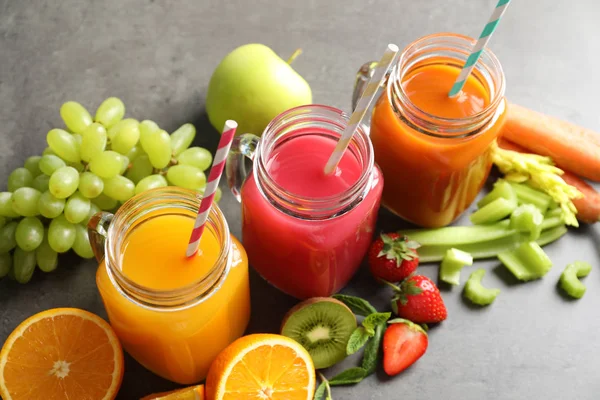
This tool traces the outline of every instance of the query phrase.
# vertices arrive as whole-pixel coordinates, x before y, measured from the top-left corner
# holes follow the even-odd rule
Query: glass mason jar
[[[472,50],[475,40],[468,37],[449,33],[442,33],[424,37],[413,42],[402,52],[387,79],[386,89],[376,103],[371,117],[370,132],[376,160],[382,171],[386,182],[382,197],[383,205],[404,219],[424,227],[439,227],[448,225],[458,218],[473,201],[484,184],[492,165],[490,154],[491,144],[499,135],[505,120],[506,109],[504,75],[499,61],[491,51],[485,48],[471,75],[477,85],[489,100],[480,111],[467,116],[453,117],[435,115],[420,108],[411,99],[411,93],[407,93],[405,83],[425,68],[439,68],[456,67],[456,76]],[[358,73],[353,98],[355,103],[373,70],[374,63],[365,63]],[[434,78],[433,82],[446,85],[445,81]],[[447,91],[453,85],[450,80]]]
[[[270,283],[286,293],[300,299],[318,296],[329,296],[344,287],[359,267],[369,247],[375,226],[383,184],[379,168],[374,164],[373,149],[364,128],[360,127],[352,139],[347,151],[356,167],[356,181],[340,192],[325,196],[313,196],[301,195],[283,187],[273,176],[273,165],[282,163],[283,146],[293,145],[293,160],[298,166],[287,179],[296,180],[312,166],[315,173],[315,186],[320,183],[320,168],[324,168],[326,159],[335,145],[350,117],[336,108],[320,105],[308,105],[291,109],[279,115],[268,125],[260,139],[252,134],[245,134],[235,138],[227,163],[227,174],[229,185],[242,206],[242,241],[248,253],[250,265]],[[245,163],[247,157],[252,160],[252,169],[248,173]],[[324,149],[323,143],[331,146],[331,150]]]
[[[123,255],[131,235],[143,224],[153,219],[168,215],[185,216],[195,220],[200,200],[195,192],[179,188],[169,187],[147,191],[127,201],[114,216],[106,212],[95,214],[88,225],[92,247],[100,265],[96,275],[97,285],[111,324],[126,351],[141,364],[159,376],[181,384],[192,384],[204,379],[212,361],[220,351],[243,334],[249,321],[250,309],[248,266],[246,255],[242,246],[229,232],[227,223],[216,203],[212,207],[206,227],[214,236],[219,247],[217,260],[201,279],[171,290],[157,290],[142,286],[128,278],[123,272]],[[162,249],[149,247],[147,251],[155,254]],[[155,232],[159,236],[165,232]]]

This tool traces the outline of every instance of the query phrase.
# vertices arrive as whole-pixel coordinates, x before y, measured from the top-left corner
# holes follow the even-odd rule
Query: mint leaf
[[[385,324],[387,320],[391,317],[391,312],[381,313],[377,312],[371,314],[366,317],[362,323],[363,326],[372,337],[375,333],[375,327],[381,324]]]
[[[325,381],[323,381],[317,388],[314,394],[313,400],[322,400],[325,394],[326,386]]]
[[[355,353],[359,350],[364,346],[371,336],[365,329],[364,327],[357,327],[352,333],[349,339],[346,348],[346,352],[348,356]]]
[[[325,400],[332,400],[331,393],[330,383],[329,382],[322,373],[317,371],[317,373],[321,380],[321,383],[316,390],[314,395],[313,400],[321,400],[321,398],[325,396]]]
[[[385,324],[380,324],[375,327],[375,334],[367,343],[365,347],[363,358],[361,366],[366,372],[366,376],[372,374],[376,369],[379,357],[380,351],[379,352],[381,342],[385,328]]]
[[[330,386],[335,386],[353,384],[360,382],[363,378],[367,376],[367,371],[360,367],[354,367],[344,371],[332,378],[329,382]]]
[[[363,316],[367,316],[373,313],[377,313],[377,310],[367,301],[361,298],[353,296],[341,294],[336,294],[332,296],[332,297],[342,302],[352,310],[355,314]]]

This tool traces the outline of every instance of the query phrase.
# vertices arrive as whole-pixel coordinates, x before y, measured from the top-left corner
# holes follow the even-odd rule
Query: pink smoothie
[[[242,238],[249,257],[250,264],[269,282],[283,291],[297,298],[305,298],[317,296],[328,296],[340,290],[350,279],[358,268],[368,249],[372,238],[383,186],[383,179],[379,169],[376,165],[371,171],[372,177],[364,199],[344,214],[323,220],[312,220],[290,215],[283,209],[279,209],[268,201],[258,188],[254,171],[246,180],[242,188]],[[321,136],[312,135],[294,138],[278,146],[269,157],[266,167],[271,179],[288,192],[302,197],[323,198],[341,194],[359,180],[362,173],[362,165],[350,151],[346,152],[334,174],[325,176],[323,169],[336,144],[334,140]]]

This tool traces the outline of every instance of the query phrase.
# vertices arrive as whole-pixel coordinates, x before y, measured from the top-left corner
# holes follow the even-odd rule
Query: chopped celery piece
[[[477,203],[478,208],[481,208],[495,200],[499,198],[503,198],[509,200],[513,200],[518,198],[515,192],[510,183],[500,178],[494,185],[493,189],[486,195]]]
[[[542,213],[545,213],[549,206],[552,199],[549,195],[539,190],[533,188],[526,184],[516,183],[510,183],[515,192],[517,197],[520,204],[532,204],[538,208]]]
[[[572,297],[579,299],[585,294],[586,288],[584,284],[579,279],[587,276],[591,271],[592,266],[588,263],[580,261],[577,261],[570,264],[565,268],[560,277],[560,284],[564,291]]]
[[[536,242],[527,242],[522,244],[517,249],[497,254],[500,260],[511,272],[516,278],[522,281],[527,281],[542,278],[550,269],[553,263]]]
[[[446,245],[450,248],[460,244],[468,244],[493,240],[512,235],[514,230],[509,229],[509,221],[505,220],[492,224],[476,226],[455,226],[431,229],[416,229],[406,230],[398,233],[419,243],[421,247],[434,245],[439,246]],[[421,253],[419,248],[419,254]]]
[[[472,214],[471,213],[470,219],[473,224],[484,224],[498,221],[510,215],[517,207],[517,201],[514,199],[497,198],[484,206]]]
[[[540,236],[535,242],[541,246],[544,246],[557,240],[565,234],[567,233],[567,229],[564,225],[560,225],[553,228],[547,230],[543,230]]]
[[[467,265],[469,266],[473,264],[473,258],[470,254],[452,247],[446,253],[441,263],[440,270],[440,279],[445,282],[454,285],[460,285],[460,272],[463,267]]]
[[[472,302],[478,305],[485,306],[492,303],[500,292],[500,289],[494,289],[486,288],[480,283],[485,274],[485,270],[481,268],[472,272],[464,287],[464,296]]]
[[[525,232],[529,233],[529,240],[537,240],[541,233],[544,217],[540,210],[535,206],[531,204],[523,204],[516,208],[511,215],[510,220],[510,227],[520,232]]]

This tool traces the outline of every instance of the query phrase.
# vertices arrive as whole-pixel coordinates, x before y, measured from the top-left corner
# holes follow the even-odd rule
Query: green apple
[[[234,119],[238,124],[237,134],[252,133],[260,136],[271,120],[281,113],[291,108],[312,103],[312,93],[309,85],[291,66],[267,46],[260,44],[248,44],[237,48],[230,53],[222,60],[213,73],[208,88],[206,102],[206,110],[211,123],[220,133],[227,119]]]

